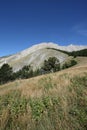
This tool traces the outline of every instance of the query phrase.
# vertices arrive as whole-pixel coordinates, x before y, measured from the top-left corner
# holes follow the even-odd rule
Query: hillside
[[[68,55],[61,52],[50,49],[51,50],[44,49],[40,49],[38,52],[38,50],[30,54],[19,59],[15,60],[14,59],[9,62],[10,65],[13,66],[14,71],[16,71],[22,68],[23,66],[28,65],[30,64],[33,68],[34,70],[41,67],[44,61],[45,60],[49,58],[47,57],[54,57],[54,56],[58,58],[60,62],[62,62],[69,57],[68,56]]]
[[[75,56],[73,57],[80,56],[87,57],[87,49],[85,49],[74,51],[70,52],[62,50],[61,50],[54,48],[48,48],[46,49],[51,49],[57,51],[59,51],[70,56]]]
[[[13,67],[13,71],[17,71],[23,67],[23,66],[27,65],[31,65],[34,70],[38,68],[40,68],[44,61],[45,60],[49,58],[50,57],[57,57],[59,59],[60,63],[66,60],[67,60],[68,56],[68,54],[70,52],[80,50],[87,48],[87,46],[80,46],[72,45],[64,46],[60,46],[56,44],[52,43],[42,43],[35,45],[20,52],[9,56],[1,57],[0,60],[0,65],[1,67],[4,63],[8,63],[8,64]],[[69,52],[67,53],[64,52],[68,52],[67,51]],[[49,48],[51,49],[48,49]]]
[[[76,129],[82,130],[86,130],[87,128],[87,63],[87,59],[78,57],[77,60],[79,61],[79,65],[77,65],[71,68],[63,70],[59,72],[48,74],[25,80],[17,80],[13,82],[3,85],[0,86],[0,126],[1,130],[78,130]],[[83,65],[82,62],[86,62]]]

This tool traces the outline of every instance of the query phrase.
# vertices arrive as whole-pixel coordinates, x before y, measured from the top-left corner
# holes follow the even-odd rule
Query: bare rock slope
[[[16,71],[20,69],[24,66],[26,65],[30,65],[32,66],[34,70],[41,67],[45,59],[49,59],[47,58],[52,57],[54,56],[58,58],[60,62],[62,62],[68,58],[68,55],[65,54],[59,51],[51,49],[51,48],[52,48],[68,51],[73,51],[80,50],[86,48],[87,48],[87,46],[76,46],[72,45],[66,46],[60,46],[56,44],[52,43],[40,43],[42,44],[38,44],[31,47],[16,54],[6,57],[4,57],[0,58],[0,66],[1,66],[5,63],[7,63],[13,67],[13,71]],[[49,47],[50,49],[48,49]]]

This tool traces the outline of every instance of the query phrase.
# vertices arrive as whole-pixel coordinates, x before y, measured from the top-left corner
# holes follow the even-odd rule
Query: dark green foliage
[[[46,49],[51,49],[57,51],[59,51],[68,55],[70,55],[70,52],[65,51],[53,48],[48,48]]]
[[[33,76],[36,76],[41,75],[41,71],[42,70],[38,69],[33,72]]]
[[[87,56],[87,49],[85,49],[77,51],[69,52],[57,49],[53,48],[46,48],[48,49],[52,49],[58,51],[59,51],[66,54],[70,56],[74,56],[74,58],[78,56],[85,56],[83,57]]]
[[[70,55],[75,57],[78,56],[85,56],[83,57],[87,56],[87,49],[82,49],[84,50],[75,51],[71,52]]]
[[[20,79],[21,77],[21,71],[16,71],[18,72],[14,72],[13,75],[13,79],[15,80],[16,79]]]
[[[14,73],[13,75],[14,79],[26,79],[32,77],[33,77],[33,71],[30,65],[29,66],[25,66],[20,70]]]
[[[77,64],[77,63],[73,58],[69,63],[67,62],[63,64],[62,69],[65,69],[73,66]]]
[[[4,64],[0,69],[0,84],[3,84],[9,82],[7,81],[12,81],[16,79],[24,79],[28,78],[33,77],[33,71],[30,65],[29,66],[25,66],[20,70],[16,72],[13,72],[12,70],[12,66],[11,68],[8,64]]]
[[[69,67],[68,63],[64,63],[62,67],[62,69],[64,69],[69,68]]]
[[[44,61],[44,65],[42,67],[42,71],[43,69],[44,73],[53,72],[59,71],[60,69],[60,65],[59,60],[55,57],[49,57],[49,59]]]
[[[73,66],[77,64],[78,63],[74,60],[71,60],[71,66]]]
[[[21,76],[22,79],[32,77],[33,75],[33,71],[32,71],[30,66],[25,66],[21,69],[23,70],[20,70]]]
[[[11,68],[8,64],[4,64],[0,69],[0,84],[6,83],[7,82],[11,80],[12,80],[12,72],[13,74],[12,70],[12,66]]]
[[[11,68],[8,64],[4,64],[0,69],[0,84],[3,84],[9,82],[7,81],[12,81],[16,79],[25,79],[29,78],[43,74],[53,72],[59,71],[60,69],[60,65],[59,60],[55,57],[49,57],[49,59],[44,61],[44,63],[41,69],[36,69],[38,70],[33,71],[32,67],[30,65],[26,66],[25,66],[20,70],[16,72],[13,72],[12,70],[12,66]],[[62,67],[62,69],[64,69],[72,66],[76,64],[77,62],[75,60],[71,60],[70,63],[65,63]]]

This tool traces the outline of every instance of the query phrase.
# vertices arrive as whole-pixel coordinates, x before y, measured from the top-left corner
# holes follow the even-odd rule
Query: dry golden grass
[[[76,59],[78,63],[77,66],[78,66],[81,65],[79,66],[83,65],[87,65],[87,57],[77,57]]]
[[[77,75],[82,75],[82,74],[87,72],[87,64],[86,64],[87,62],[87,57],[84,58],[77,58],[77,59],[79,62],[79,64],[75,66],[61,71],[54,73],[44,75],[35,77],[33,78],[21,80],[17,80],[13,82],[10,82],[4,85],[1,85],[0,88],[0,95],[6,94],[7,93],[12,90],[17,90],[21,91],[21,95],[23,96],[23,95],[27,97],[41,97],[43,94],[45,90],[44,87],[46,83],[44,82],[48,82],[52,81],[51,82],[55,87],[52,88],[54,89],[50,89],[49,93],[55,95],[53,94],[57,94],[56,93],[60,95],[65,91],[66,94],[66,85],[67,87],[70,83],[70,78],[71,78]],[[85,61],[86,63],[84,64],[82,64],[82,60],[83,62]],[[47,78],[51,80],[47,81],[46,80]]]
[[[17,130],[18,128],[19,123],[20,125],[20,129],[18,130],[34,130],[39,129],[48,130],[52,129],[53,130],[63,130],[61,129],[68,130],[75,130],[79,129],[85,130],[85,129],[81,127],[79,122],[77,118],[74,118],[74,114],[73,117],[69,113],[69,111],[72,112],[71,108],[73,107],[75,110],[77,110],[76,108],[74,108],[74,103],[78,103],[77,102],[79,99],[78,97],[78,96],[83,98],[80,102],[82,104],[79,104],[83,107],[84,104],[87,104],[86,101],[87,91],[85,91],[86,89],[81,88],[78,90],[79,91],[75,90],[82,86],[79,86],[74,88],[75,83],[74,83],[72,88],[71,81],[75,76],[84,76],[86,72],[87,75],[87,64],[78,63],[80,64],[73,67],[54,73],[43,75],[28,79],[21,80],[17,80],[13,82],[10,82],[6,84],[0,86],[0,96],[2,96],[1,102],[3,102],[3,98],[8,98],[3,96],[10,95],[9,103],[11,108],[10,109],[10,113],[13,109],[15,113],[14,115],[11,113],[9,117],[9,105],[5,106],[8,108],[6,110],[2,108],[1,108],[0,125],[1,130],[5,130],[6,126],[9,130],[9,124],[8,126],[6,125],[10,123],[9,122],[10,117],[12,119],[12,123],[13,125],[11,129],[10,127],[10,130]],[[50,105],[51,109],[49,108],[47,109],[46,107],[44,111],[40,113],[42,115],[43,113],[43,118],[41,118],[41,120],[40,124],[37,125],[37,121],[34,120],[32,114],[32,108],[30,104],[28,103],[31,101],[27,101],[27,105],[22,104],[24,105],[22,106],[28,106],[26,107],[27,108],[23,107],[24,111],[17,113],[18,111],[17,112],[18,109],[21,110],[20,105],[21,102],[24,103],[23,101],[23,97],[24,97],[28,100],[30,100],[35,101],[36,98],[36,101],[31,104],[35,103],[37,103],[33,105],[35,111],[33,111],[38,113],[37,109],[42,110],[44,109],[44,105],[42,108],[43,102],[43,98],[47,100]],[[16,98],[14,95],[16,94],[13,92],[17,92],[17,91],[21,93],[21,98],[18,94]],[[77,96],[77,91],[78,93],[80,90],[81,89],[82,89],[82,94],[84,95],[80,95],[80,94]],[[54,97],[58,104],[53,104],[53,99]],[[47,112],[49,113],[50,111],[50,117],[48,117]],[[14,107],[14,103],[16,104],[15,109]],[[84,113],[83,112],[81,116],[83,116]],[[12,98],[12,94],[14,94],[13,97]],[[81,61],[82,63],[82,59],[81,57]],[[38,109],[38,105],[39,103],[39,107]],[[79,110],[78,111],[82,112],[78,109]],[[51,123],[55,122],[54,123],[54,124]],[[12,92],[14,93],[9,93]],[[20,101],[17,100],[19,99]],[[38,103],[37,101],[38,98]],[[75,122],[75,126],[74,124]],[[45,127],[46,125],[46,129]]]
[[[1,130],[3,129],[1,128],[5,129],[5,127],[8,121],[9,111],[10,110],[6,110],[4,109],[2,113],[2,117],[0,118],[0,122]]]

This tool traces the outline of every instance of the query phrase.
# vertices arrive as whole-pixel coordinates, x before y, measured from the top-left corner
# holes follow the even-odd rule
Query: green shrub
[[[65,69],[73,66],[77,64],[77,60],[76,62],[73,58],[72,60],[69,61],[71,62],[66,62],[62,65],[62,69]]]
[[[48,60],[45,60],[43,65],[41,69],[43,70],[43,73],[55,72],[60,70],[60,64],[59,60],[55,57],[49,57]]]

